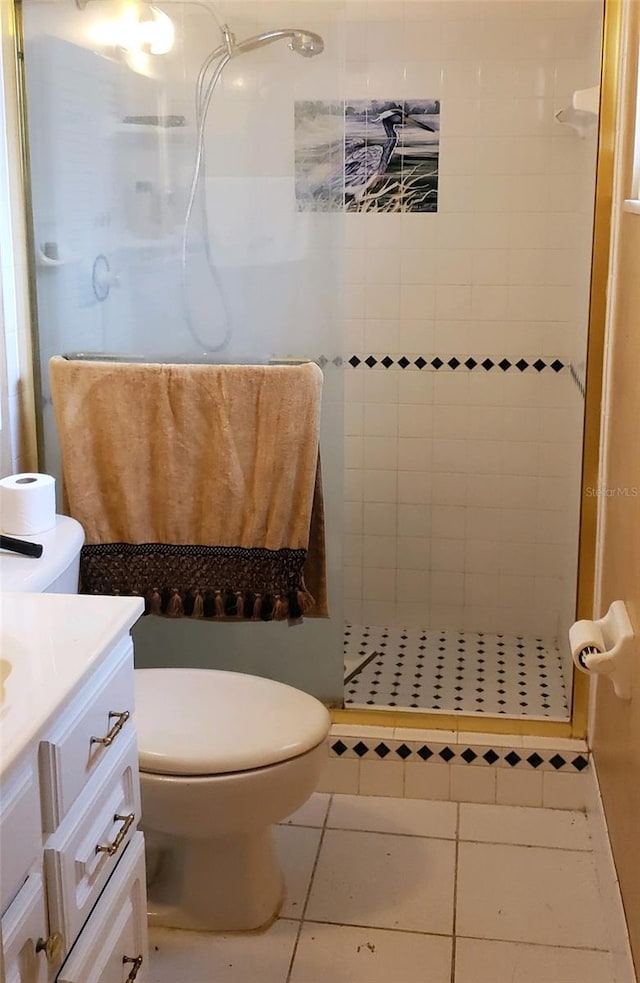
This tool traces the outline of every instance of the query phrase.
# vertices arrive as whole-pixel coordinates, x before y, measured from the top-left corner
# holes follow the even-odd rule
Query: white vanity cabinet
[[[148,983],[147,926],[143,834],[137,830],[140,819],[140,794],[133,703],[134,684],[133,649],[129,631],[143,608],[138,599],[57,595],[0,595],[2,657],[9,666],[0,713],[0,980],[9,983]]]

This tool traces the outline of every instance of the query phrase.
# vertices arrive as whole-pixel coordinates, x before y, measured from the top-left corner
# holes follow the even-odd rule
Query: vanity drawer
[[[118,643],[107,657],[103,666],[63,712],[40,745],[39,754],[42,795],[42,820],[45,833],[54,832],[60,824],[98,766],[115,755],[133,729],[132,718],[134,698],[133,649],[131,638],[127,636]]]
[[[35,761],[22,761],[0,785],[0,856],[2,860],[2,875],[0,879],[0,915],[5,911],[25,880],[29,869],[40,856],[42,848],[38,783]]]
[[[133,836],[115,872],[85,926],[64,966],[57,977],[57,983],[124,983],[135,980],[135,983],[148,983],[148,948],[147,944],[144,841],[142,834],[137,832]]]
[[[136,739],[133,729],[106,772],[103,768],[81,794],[56,833],[49,837],[45,846],[45,867],[49,908],[50,931],[62,933],[66,952],[77,936],[119,860],[127,843],[133,835],[140,820],[140,798]]]
[[[39,874],[30,874],[26,881],[0,922],[4,965],[3,983],[46,983],[48,976],[48,965],[45,951],[36,949],[38,941],[43,942],[48,938],[44,890],[42,878]]]

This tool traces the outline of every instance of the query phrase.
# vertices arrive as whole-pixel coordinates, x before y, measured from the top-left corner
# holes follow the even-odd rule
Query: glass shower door
[[[156,18],[158,10],[170,20],[174,43],[157,54],[128,35],[132,5],[93,0],[81,12],[72,3],[29,1],[23,5],[26,84],[41,392],[42,469],[61,477],[48,380],[48,359],[55,354],[99,352],[165,360],[266,361],[294,357],[320,360],[325,375],[321,447],[326,508],[330,620],[307,619],[296,631],[274,624],[216,624],[143,618],[135,632],[138,664],[206,666],[255,672],[296,685],[331,703],[342,700],[342,414],[340,246],[342,238],[342,215],[300,213],[295,204],[294,102],[340,88],[342,49],[338,4],[300,4],[294,26],[316,31],[326,39],[321,58],[299,58],[282,43],[232,59],[212,97],[203,138],[205,163],[187,246],[187,287],[182,260],[182,235],[198,135],[194,105],[198,68],[222,39],[214,8],[197,3],[136,4],[136,23]],[[279,4],[234,3],[231,27],[238,39],[287,24],[291,8]],[[215,352],[226,332],[230,344]]]

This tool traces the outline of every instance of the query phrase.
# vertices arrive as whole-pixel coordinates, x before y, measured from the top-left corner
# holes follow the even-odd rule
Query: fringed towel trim
[[[135,595],[145,598],[145,613],[177,618],[297,621],[313,607],[315,601],[306,589],[302,572],[307,553],[305,549],[268,550],[260,548],[224,547],[192,545],[110,543],[85,545],[81,552],[80,577],[82,593]]]

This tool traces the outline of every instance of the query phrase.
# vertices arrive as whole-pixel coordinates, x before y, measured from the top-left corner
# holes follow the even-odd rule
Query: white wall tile
[[[430,568],[430,557],[431,541],[427,538],[422,538],[411,535],[407,537],[398,537],[398,557],[397,562],[399,571],[407,570],[414,571],[428,571]]]
[[[428,504],[431,500],[431,474],[424,472],[416,472],[399,470],[397,473],[397,501],[404,504]]]
[[[364,534],[367,536],[371,535],[378,536],[395,536],[398,528],[398,506],[393,503],[379,502],[364,502]]]
[[[442,98],[439,212],[434,214],[349,214],[345,216],[347,303],[345,346],[351,352],[474,357],[577,360],[576,337],[584,338],[589,275],[589,247],[595,141],[577,141],[554,121],[580,79],[597,70],[598,24],[590,13],[598,5],[544,4],[381,2],[349,4],[345,31],[348,98]],[[349,506],[349,558],[371,565],[381,586],[389,569],[397,570],[395,618],[419,619],[418,600],[399,598],[412,570],[421,573],[420,590],[431,588],[430,614],[455,623],[482,616],[484,624],[514,623],[523,602],[531,600],[540,624],[553,624],[554,598],[571,607],[571,554],[567,554],[568,516],[575,514],[580,417],[571,415],[573,384],[549,373],[404,371],[357,370],[345,376],[346,496]],[[430,562],[437,574],[467,574],[448,598],[440,580],[427,584]],[[357,593],[357,574],[351,569],[349,592]],[[358,539],[364,518],[367,536]]]
[[[383,567],[393,569],[397,569],[397,551],[398,541],[395,535],[367,535],[363,537],[363,562],[365,569],[377,567]]]
[[[364,408],[363,434],[368,437],[373,436],[395,436],[398,432],[398,410],[396,405],[390,404],[367,403]]]
[[[361,596],[366,601],[378,601],[391,602],[395,600],[396,575],[395,569],[391,568],[384,569],[368,566],[363,570],[362,577],[362,585]]]
[[[464,539],[448,539],[436,538],[440,531],[436,528],[431,545],[431,567],[432,571],[451,572],[463,572],[465,568],[465,556]]]
[[[431,511],[432,521],[432,528],[435,534],[444,539],[456,539],[464,542],[465,536],[465,508],[455,505],[450,506],[444,505],[434,504]],[[444,498],[448,500],[448,496],[445,494]],[[433,482],[437,481],[437,475]]]
[[[405,794],[408,798],[423,799],[450,800],[450,766],[445,764],[424,764],[420,762],[406,762],[405,767]]]
[[[436,289],[433,285],[403,283],[399,290],[399,312],[402,319],[423,319],[432,317],[436,309]]]
[[[544,772],[542,791],[543,799],[542,804],[548,808],[571,809],[583,810],[589,800],[590,787],[593,777],[586,771],[579,774],[565,774],[561,772]]]
[[[357,794],[359,783],[360,759],[354,759],[326,757],[316,791],[320,792],[350,794]]]
[[[462,802],[487,803],[496,803],[496,774],[499,769],[491,768],[472,767],[465,765],[450,765],[450,799]]]
[[[362,471],[363,479],[363,495],[364,501],[373,503],[379,502],[394,503],[398,498],[398,476],[396,470],[371,470],[367,469]]]

